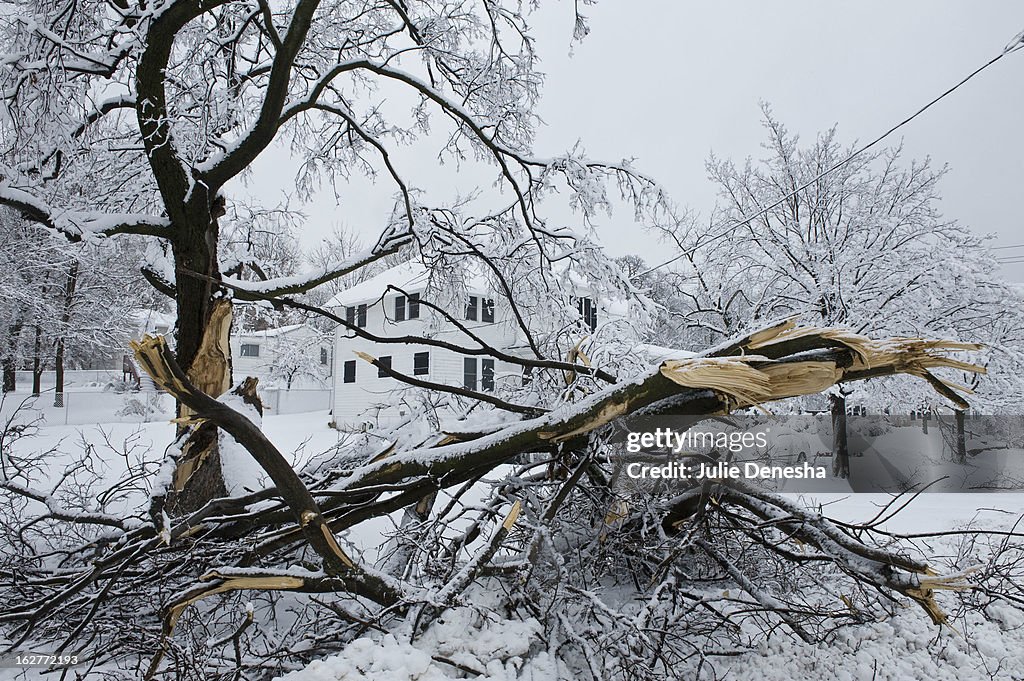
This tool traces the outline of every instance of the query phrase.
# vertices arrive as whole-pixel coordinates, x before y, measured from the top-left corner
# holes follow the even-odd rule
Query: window
[[[494,390],[495,382],[494,384],[495,363],[493,359],[481,359],[481,385],[483,390],[490,392]]]
[[[344,362],[343,369],[343,383],[354,383],[356,378],[356,360],[348,360]]]
[[[356,326],[363,329],[366,325],[366,318],[367,306],[364,304],[356,306],[348,306],[346,309],[346,322],[350,325]]]
[[[429,352],[420,352],[414,354],[413,371],[413,375],[425,375],[429,374]]]
[[[260,346],[257,344],[242,343],[240,347],[240,357],[259,357],[259,350]]]
[[[392,363],[392,356],[383,356],[378,358],[378,378],[388,377],[390,375],[385,371],[391,369]]]
[[[481,299],[481,321],[489,323],[494,323],[494,299]]]
[[[419,313],[420,293],[413,293],[408,295],[407,304],[407,313],[408,319],[419,319]]]
[[[329,362],[329,354],[327,348],[320,348],[320,364],[326,366]]]
[[[588,297],[583,297],[578,300],[578,310],[583,319],[584,324],[592,331],[596,330],[597,322],[597,309],[593,300]]]
[[[466,314],[465,318],[472,321],[476,321],[478,316],[478,298],[475,296],[470,296],[466,308]]]
[[[533,367],[529,366],[523,366],[522,382],[522,386],[526,386],[531,384],[533,380]]]
[[[477,360],[474,358],[464,358],[464,388],[475,391],[477,388]]]
[[[406,296],[400,295],[395,297],[394,310],[394,321],[399,322],[406,320]]]

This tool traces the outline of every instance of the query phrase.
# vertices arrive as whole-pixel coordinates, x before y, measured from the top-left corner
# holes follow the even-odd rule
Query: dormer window
[[[364,303],[357,306],[348,306],[346,309],[346,322],[350,325],[362,328],[366,327],[367,307]]]
[[[491,324],[494,320],[494,300],[477,296],[469,296],[466,309],[466,319],[472,321],[480,321]]]
[[[596,330],[597,322],[597,308],[592,298],[587,297],[582,297],[577,300],[578,310],[583,319],[583,323],[592,331]]]
[[[397,323],[408,319],[415,319],[419,318],[419,300],[420,296],[417,292],[409,295],[400,295],[396,296],[394,306],[394,319]]]

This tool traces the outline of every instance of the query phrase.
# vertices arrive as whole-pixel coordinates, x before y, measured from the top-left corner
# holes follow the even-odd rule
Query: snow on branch
[[[656,413],[659,403],[696,415],[712,415],[796,396],[818,393],[836,384],[902,373],[927,379],[934,387],[943,386],[960,403],[964,402],[949,385],[941,382],[931,371],[944,368],[983,374],[986,369],[949,355],[955,352],[977,350],[977,345],[920,339],[874,340],[841,330],[798,326],[791,319],[716,349],[715,353],[684,360],[668,360],[650,373],[600,391],[575,404],[565,405],[537,418],[517,422],[473,440],[396,453],[386,459],[356,468],[339,484],[345,490],[395,482],[424,474],[433,480],[444,479],[446,486],[466,481],[464,475],[483,466],[497,464],[523,452],[533,451],[571,440],[635,412]]]
[[[320,285],[339,278],[395,253],[414,238],[409,231],[392,229],[385,232],[374,247],[345,259],[327,264],[312,271],[292,276],[271,278],[260,281],[250,281],[227,277],[223,279],[235,292],[237,298],[244,300],[255,300],[306,292]]]
[[[0,179],[0,204],[9,206],[20,211],[27,217],[45,226],[58,231],[74,241],[91,236],[110,236],[118,234],[136,234],[166,237],[170,236],[171,222],[165,218],[142,214],[89,212],[83,211],[61,211],[56,209],[29,193],[11,186]]]

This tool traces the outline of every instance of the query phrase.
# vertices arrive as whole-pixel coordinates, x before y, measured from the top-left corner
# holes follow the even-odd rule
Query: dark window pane
[[[429,352],[414,353],[413,374],[416,375],[425,375],[429,373]]]
[[[483,391],[494,391],[494,373],[495,363],[493,359],[481,359],[481,383]]]
[[[356,325],[356,308],[353,306],[348,306],[346,309],[346,322],[351,325]]]
[[[243,343],[240,347],[240,356],[245,357],[259,357],[259,349],[260,349],[258,344],[245,344]]]
[[[596,329],[597,323],[597,312],[596,305],[591,298],[583,297],[578,300],[578,310],[583,319],[583,323],[592,331]]]
[[[478,316],[478,298],[475,296],[470,296],[466,308],[466,319],[469,320],[476,321]]]
[[[470,390],[477,390],[477,362],[475,358],[464,358],[464,387]]]
[[[356,376],[356,360],[348,360],[344,362],[343,371],[343,383],[354,383]]]
[[[327,365],[329,361],[329,354],[327,348],[320,348],[320,365]]]
[[[388,375],[385,371],[385,368],[390,369],[392,365],[392,356],[383,356],[378,358],[378,378],[388,377]]]
[[[358,305],[356,324],[358,327],[363,328],[366,326],[367,312],[367,306],[364,304]]]
[[[419,318],[419,309],[420,293],[413,293],[408,296],[408,319],[415,319]]]
[[[400,295],[395,298],[394,317],[394,321],[399,322],[404,321],[406,317],[406,298],[404,295]]]
[[[533,371],[533,367],[527,366],[523,366],[522,384],[524,387],[532,383],[533,377],[532,375]]]
[[[489,323],[494,321],[494,299],[482,299],[481,320]]]

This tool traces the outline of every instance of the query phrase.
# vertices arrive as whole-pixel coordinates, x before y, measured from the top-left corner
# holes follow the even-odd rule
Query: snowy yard
[[[984,679],[1024,679],[1024,612],[1009,606],[990,605],[986,618],[972,612],[944,627],[935,627],[916,605],[903,603],[894,617],[840,628],[825,644],[807,644],[783,631],[758,642],[758,631],[748,631],[755,650],[736,656],[708,656],[699,670],[696,662],[678,670],[679,678],[717,678],[741,681],[771,681],[836,679],[843,681],[901,680],[905,679],[977,681]],[[412,644],[399,632],[365,636],[350,643],[344,651],[281,677],[283,681],[446,681],[471,677],[491,681],[533,681],[574,677],[546,651],[537,621],[506,619],[486,605],[488,595],[480,593],[473,607],[456,607]],[[119,478],[128,466],[155,465],[175,429],[169,422],[137,424],[115,423],[86,426],[44,426],[30,445],[36,448],[56,447],[66,452],[81,451],[84,442],[90,444],[98,467],[111,482]],[[890,532],[922,535],[966,528],[1011,530],[1024,510],[1024,493],[930,493],[920,495],[910,506],[878,526]],[[338,444],[341,434],[327,425],[327,412],[264,417],[264,429],[298,467]],[[828,494],[786,496],[820,508],[828,516],[850,524],[873,519],[891,498],[884,494]],[[961,554],[963,535],[952,535],[917,539],[918,550],[941,572],[954,572],[986,559],[983,551],[969,559]],[[400,514],[393,514],[392,521],[380,519],[343,535],[362,559],[376,560],[384,532],[394,526]],[[0,679],[33,678],[32,672],[19,676],[12,670],[2,670]],[[60,471],[61,459],[48,461],[51,471]]]
[[[842,628],[826,643],[806,644],[783,632],[757,644],[756,651],[733,657],[709,657],[702,671],[693,666],[678,669],[678,679],[714,678],[741,681],[976,681],[1024,679],[1024,612],[1011,606],[989,606],[988,619],[974,613],[951,626],[937,627],[915,605],[905,604],[894,618]],[[516,659],[538,644],[536,633],[519,621],[503,620],[497,614],[491,622],[483,621],[468,609],[461,609],[413,645],[390,634],[355,641],[341,654],[311,663],[306,669],[281,677],[282,681],[447,681],[471,677],[491,681],[540,681],[573,677],[545,654],[535,654],[527,661]],[[910,507],[882,525],[886,530],[903,533],[939,533],[968,527],[993,530],[1010,530],[1024,511],[1024,493],[956,494],[921,494]],[[887,495],[857,494],[853,495],[816,495],[803,501],[822,505],[825,514],[852,523],[873,518],[888,500]],[[960,535],[933,538],[921,543],[934,565],[966,567],[959,551]],[[468,676],[436,658],[449,659],[484,673],[479,676]]]
[[[1024,681],[1024,373],[1024,258],[1018,197],[1024,181],[1023,3],[684,2],[313,0],[3,0],[0,24],[0,679],[191,681]]]

